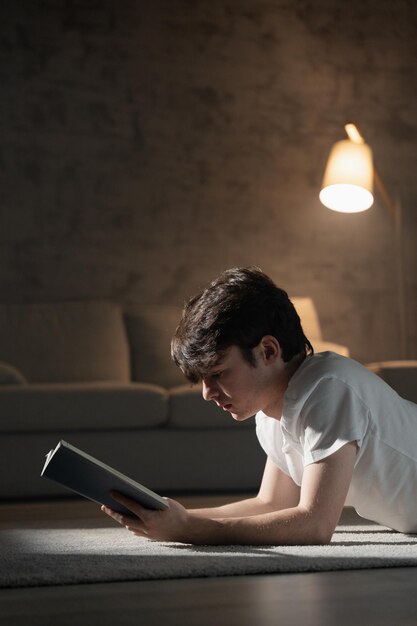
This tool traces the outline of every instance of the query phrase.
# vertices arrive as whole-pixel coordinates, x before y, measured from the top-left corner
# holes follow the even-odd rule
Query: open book
[[[111,497],[110,491],[114,490],[137,501],[143,506],[150,509],[165,509],[169,506],[164,498],[98,460],[75,447],[65,441],[61,440],[47,455],[41,475],[62,485],[78,494],[98,503],[103,504],[119,512],[133,514],[130,511]]]

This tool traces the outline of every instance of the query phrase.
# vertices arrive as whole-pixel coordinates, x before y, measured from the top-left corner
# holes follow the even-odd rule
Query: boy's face
[[[277,394],[277,370],[276,363],[270,363],[266,357],[264,347],[260,345],[253,349],[253,355],[255,359],[255,366],[251,365],[243,356],[239,347],[233,346],[226,350],[224,357],[213,367],[207,376],[203,378],[203,396],[205,400],[213,400],[219,406],[230,413],[235,420],[242,421],[252,416],[259,411],[265,409],[275,402]]]

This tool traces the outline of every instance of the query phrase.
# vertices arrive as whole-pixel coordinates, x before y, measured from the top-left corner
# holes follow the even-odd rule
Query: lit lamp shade
[[[335,143],[330,153],[325,172],[320,197],[321,202],[328,208],[336,211],[352,213],[359,212],[369,209],[373,203],[373,166],[372,151],[366,143],[356,143],[348,139]]]

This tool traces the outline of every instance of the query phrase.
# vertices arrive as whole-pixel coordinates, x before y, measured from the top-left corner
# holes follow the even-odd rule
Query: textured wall
[[[354,119],[374,150],[378,167],[389,189],[403,199],[405,232],[404,240],[409,356],[417,358],[416,195],[417,116],[416,111],[417,4],[412,0],[136,0],[2,0],[0,7],[0,239],[0,297],[3,302],[103,298],[120,302],[179,303],[225,267],[256,263],[292,294],[314,297],[323,323],[325,338],[350,345],[353,356],[363,360],[399,357],[393,226],[379,199],[369,212],[352,216],[330,212],[319,203],[318,192],[329,146],[344,135],[343,124]]]

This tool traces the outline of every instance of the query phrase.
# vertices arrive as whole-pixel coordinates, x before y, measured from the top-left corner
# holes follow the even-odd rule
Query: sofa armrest
[[[27,381],[21,371],[9,363],[5,362],[0,362],[0,385],[19,385],[27,383]]]
[[[417,403],[417,360],[407,360],[405,361],[385,361],[369,363],[365,366],[370,370],[379,376],[397,392],[402,397],[413,402]]]

